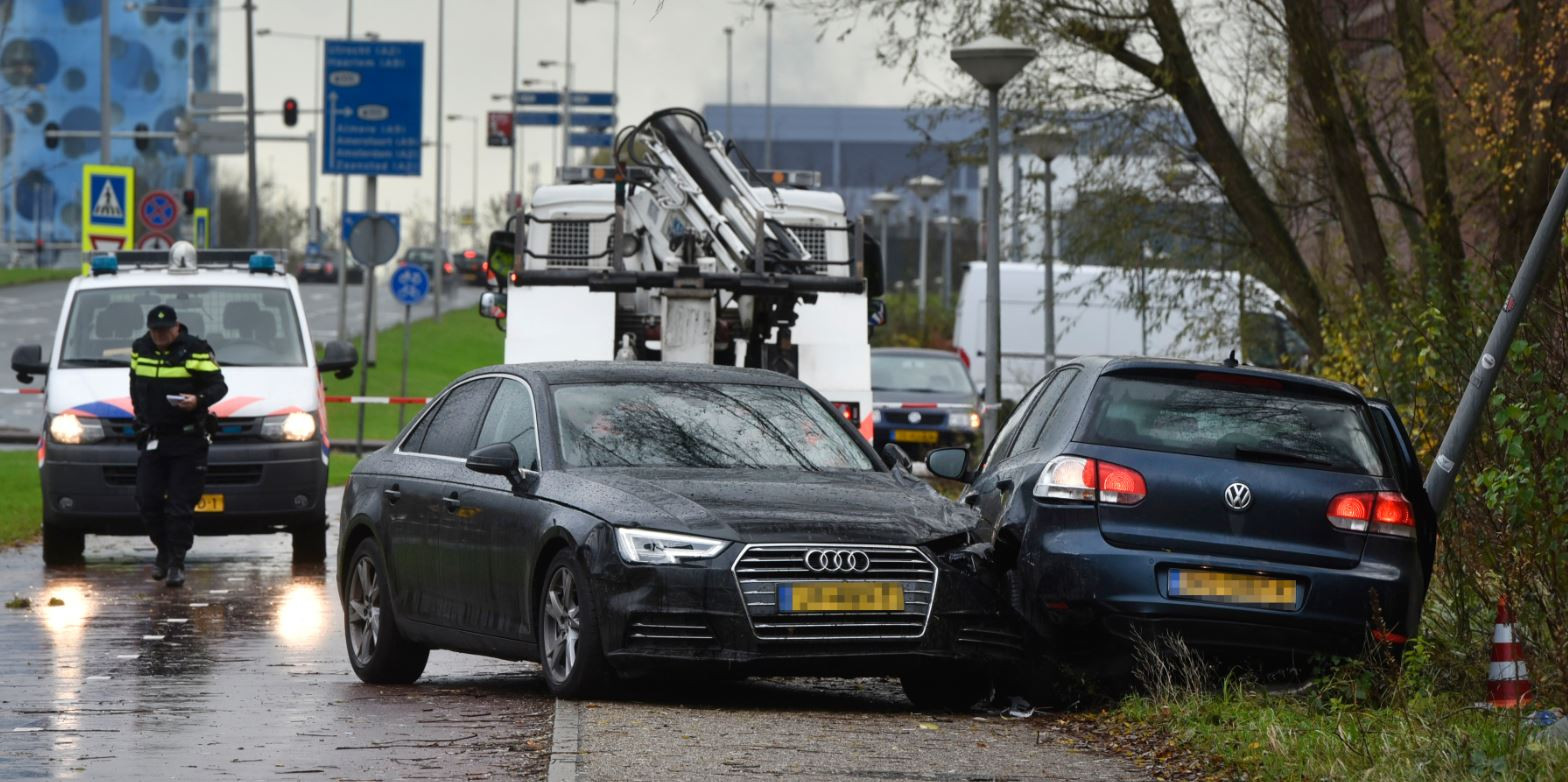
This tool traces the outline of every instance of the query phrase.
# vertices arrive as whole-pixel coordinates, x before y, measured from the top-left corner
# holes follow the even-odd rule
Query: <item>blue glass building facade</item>
[[[52,245],[79,245],[82,165],[101,162],[98,137],[62,139],[52,148],[46,143],[44,129],[52,123],[67,131],[98,131],[100,123],[100,0],[0,0],[0,194],[3,198],[3,242],[8,248],[31,247],[36,238]],[[155,131],[173,131],[186,106],[188,79],[197,91],[216,90],[217,28],[210,8],[216,0],[147,0],[129,5],[119,0],[110,3],[110,110],[113,131],[130,132],[140,123]],[[177,154],[173,140],[153,140],[140,151],[132,138],[114,139],[109,162],[135,167],[137,197],[155,189],[180,189],[186,160]],[[198,203],[212,204],[210,158],[195,157]]]

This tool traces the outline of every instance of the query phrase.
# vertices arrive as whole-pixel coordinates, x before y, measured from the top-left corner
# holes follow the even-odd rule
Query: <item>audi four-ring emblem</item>
[[[869,570],[871,561],[868,553],[861,550],[810,549],[803,556],[805,568],[813,572],[863,573]]]

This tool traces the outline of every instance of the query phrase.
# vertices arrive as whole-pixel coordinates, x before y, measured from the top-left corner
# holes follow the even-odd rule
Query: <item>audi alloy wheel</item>
[[[363,682],[381,684],[407,684],[418,679],[427,664],[429,648],[403,638],[397,627],[392,603],[390,585],[386,578],[380,551],[373,539],[366,539],[359,544],[350,560],[344,592],[345,639],[351,664],[356,674]]]
[[[539,597],[538,624],[540,659],[548,688],[558,697],[571,698],[582,697],[602,689],[613,677],[604,656],[590,584],[582,567],[567,549],[557,553],[546,570],[545,587]]]

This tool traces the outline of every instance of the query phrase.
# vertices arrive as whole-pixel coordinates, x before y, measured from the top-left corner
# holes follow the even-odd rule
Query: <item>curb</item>
[[[556,699],[554,705],[554,724],[547,782],[576,782],[579,758],[580,717],[579,704],[575,701]]]

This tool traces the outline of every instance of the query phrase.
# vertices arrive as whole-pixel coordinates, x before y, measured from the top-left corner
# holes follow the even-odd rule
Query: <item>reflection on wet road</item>
[[[505,779],[542,776],[547,759],[552,708],[534,666],[440,652],[433,654],[425,676],[415,687],[365,686],[353,676],[344,654],[340,603],[328,569],[292,566],[287,535],[199,539],[190,556],[187,587],[171,590],[148,578],[152,549],[146,539],[89,537],[85,567],[44,569],[36,546],[0,552],[0,596],[29,598],[33,607],[0,612],[0,779],[49,778],[186,779],[239,778],[391,779],[426,778]],[[332,492],[328,507],[336,507],[340,494]]]

